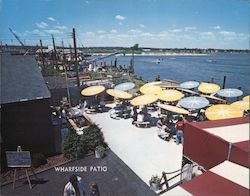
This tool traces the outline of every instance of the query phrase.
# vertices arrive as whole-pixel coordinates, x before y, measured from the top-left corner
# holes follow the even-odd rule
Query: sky
[[[78,46],[90,47],[99,46],[115,46],[130,47],[137,43],[142,47],[167,48],[208,48],[231,49],[249,49],[249,0],[0,0],[0,40],[2,44],[19,44],[18,42],[10,32],[9,27],[17,34],[25,45],[38,45],[41,38],[43,45],[52,45],[51,34],[55,37],[56,45],[61,45],[63,40],[65,46],[73,45],[72,40],[72,28],[76,28],[77,42]]]

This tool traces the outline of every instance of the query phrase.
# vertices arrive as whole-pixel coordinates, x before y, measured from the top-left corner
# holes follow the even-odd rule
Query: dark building
[[[66,84],[66,80],[64,76],[46,76],[48,77],[44,77],[44,79],[49,90],[51,94],[51,104],[54,106],[58,106],[62,105],[62,101],[64,100],[68,100],[67,86],[68,84],[68,89],[70,97],[71,105],[74,106],[78,104],[83,98],[83,97],[81,94],[81,90],[87,86],[83,85],[81,87],[77,87],[76,82],[75,80],[69,79],[68,79]]]
[[[45,83],[40,70],[34,57],[28,56],[0,54],[1,73],[1,144],[2,148],[1,153],[4,153],[4,150],[15,150],[19,144],[22,148],[28,151],[42,153],[46,155],[50,155],[55,154],[56,150],[55,145],[55,132],[52,125],[50,103],[50,93]]]

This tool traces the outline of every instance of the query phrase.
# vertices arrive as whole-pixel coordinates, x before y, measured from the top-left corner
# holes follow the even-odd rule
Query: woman
[[[64,196],[84,196],[85,194],[85,193],[82,182],[82,178],[79,176],[77,176],[73,174],[73,175],[70,176],[69,181],[65,186],[64,189]]]

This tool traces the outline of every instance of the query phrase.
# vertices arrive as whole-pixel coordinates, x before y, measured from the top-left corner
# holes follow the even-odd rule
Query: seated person
[[[157,122],[157,127],[160,129],[164,130],[166,132],[170,132],[170,130],[167,125],[166,120],[163,119],[165,118],[160,118]]]
[[[137,116],[137,122],[144,122],[144,116],[142,112],[140,112]]]

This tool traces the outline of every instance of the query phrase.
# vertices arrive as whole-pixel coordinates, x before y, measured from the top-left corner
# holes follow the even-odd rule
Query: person
[[[184,141],[184,132],[183,134],[184,126],[184,121],[182,117],[179,117],[176,123],[175,122],[175,127],[177,131],[176,136],[176,141],[177,145],[181,143],[182,145]]]
[[[74,174],[70,176],[69,181],[65,186],[64,189],[64,194],[62,195],[67,196],[84,196],[85,194],[84,188],[82,183],[82,179],[81,177]]]
[[[138,113],[137,112],[137,108],[135,107],[133,107],[133,113],[132,117],[133,119],[132,124],[134,124],[134,123],[137,119]]]
[[[143,122],[144,120],[144,116],[141,110],[137,116],[137,121],[139,122]]]
[[[100,195],[98,186],[97,185],[95,182],[92,182],[90,185],[90,196],[99,196]]]
[[[159,120],[157,122],[157,127],[160,129],[164,129],[164,125],[165,127],[164,123],[164,119],[163,118],[159,118]]]

